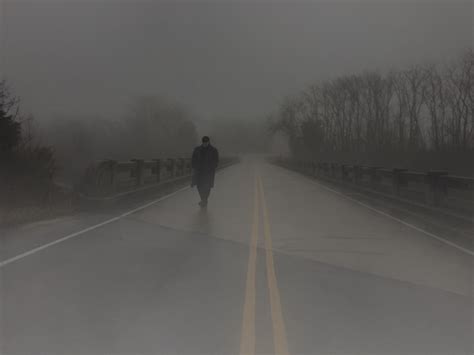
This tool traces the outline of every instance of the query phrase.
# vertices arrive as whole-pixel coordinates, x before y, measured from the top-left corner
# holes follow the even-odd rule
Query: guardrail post
[[[161,160],[159,159],[154,159],[155,165],[156,177],[156,181],[158,184],[161,180]]]
[[[371,186],[372,188],[376,188],[378,184],[378,179],[379,181],[377,174],[377,170],[382,168],[378,167],[369,167],[370,171],[370,180]]]
[[[341,175],[341,180],[343,181],[347,181],[348,179],[348,170],[346,165],[344,164],[343,163],[340,167]]]
[[[181,159],[177,158],[175,160],[175,175],[178,176],[176,177],[181,176]]]
[[[139,186],[143,185],[144,181],[144,160],[140,159],[132,159],[133,162],[135,162],[136,180],[136,185]]]
[[[393,190],[393,194],[398,195],[400,195],[400,188],[403,184],[403,180],[402,175],[401,173],[407,171],[407,169],[398,168],[394,168],[393,171],[392,186]]]
[[[116,166],[117,162],[114,160],[102,160],[98,165],[98,169],[96,173],[94,185],[95,185],[95,189],[101,192],[115,191],[116,181]],[[107,191],[102,191],[105,189]]]
[[[175,172],[176,176],[181,176],[182,174],[182,170],[181,159],[177,158],[175,161],[176,167]]]
[[[191,161],[191,159],[185,159],[185,168],[186,172],[188,175],[191,174],[192,170]]]
[[[167,169],[169,174],[171,178],[175,176],[175,162],[173,158],[168,158],[167,161]]]
[[[446,171],[430,171],[427,173],[428,191],[428,203],[433,204],[431,205],[438,206],[442,204],[442,200],[447,193],[447,189],[445,183],[443,183],[441,177],[449,173]]]
[[[184,158],[180,158],[180,172],[181,176],[184,176],[185,174],[185,160]]]
[[[354,165],[353,168],[354,182],[355,184],[359,184],[361,179],[361,166],[357,165]]]
[[[349,167],[348,165],[348,179],[351,183],[355,183],[356,182],[356,178],[355,173],[356,175],[355,167],[354,165],[350,165]]]
[[[110,179],[111,189],[114,193],[116,191],[117,181],[117,176],[116,178],[117,172],[117,161],[113,160],[110,160],[109,163],[110,175]]]
[[[329,166],[327,162],[324,162],[320,165],[322,165],[323,173],[326,176],[330,175],[329,174]]]

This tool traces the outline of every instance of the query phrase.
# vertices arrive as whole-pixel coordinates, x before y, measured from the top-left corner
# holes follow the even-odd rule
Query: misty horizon
[[[203,120],[226,117],[262,117],[274,109],[285,95],[297,92],[313,82],[369,70],[387,71],[419,64],[446,64],[472,45],[472,3],[462,1],[448,3],[420,1],[408,3],[384,2],[287,3],[261,2],[253,4],[241,2],[220,3],[206,2],[99,2],[53,1],[5,1],[2,7],[1,26],[3,75],[22,101],[22,112],[32,114],[41,122],[61,115],[82,116],[122,117],[133,98],[141,96],[160,96],[184,105],[189,112]]]

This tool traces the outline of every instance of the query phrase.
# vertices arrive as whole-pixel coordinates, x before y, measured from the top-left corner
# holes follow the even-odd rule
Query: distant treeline
[[[177,103],[155,97],[141,97],[133,100],[122,116],[113,118],[99,118],[92,116],[86,116],[76,117],[72,115],[62,115],[43,125],[42,135],[45,140],[54,147],[56,156],[62,171],[61,175],[70,181],[79,179],[87,166],[94,160],[104,159],[128,160],[133,158],[148,159],[184,156],[188,156],[198,140],[196,129],[190,114]]]
[[[109,120],[94,119],[90,117],[59,117],[53,121],[40,122],[41,131],[34,124],[33,115],[25,116],[20,109],[20,99],[12,93],[5,80],[1,80],[0,88],[0,225],[13,224],[70,213],[74,210],[73,202],[74,196],[71,189],[82,177],[87,166],[96,159],[130,159],[134,157],[146,159],[161,157],[172,157],[189,155],[193,146],[197,143],[196,129],[188,114],[180,105],[156,98],[147,97],[136,99],[121,119]]]
[[[449,169],[461,174],[472,174],[474,170],[472,162],[474,150],[474,52],[470,49],[446,66],[416,66],[403,70],[385,73],[373,72],[342,76],[328,81],[313,84],[295,96],[286,98],[280,105],[276,114],[271,117],[271,130],[287,135],[291,153],[296,156],[321,160],[391,166],[402,166],[414,169]]]
[[[35,122],[32,115],[26,116],[20,111],[20,99],[11,93],[6,82],[2,81],[0,85],[0,129],[1,147],[0,158],[2,183],[0,188],[4,190],[13,188],[18,192],[22,191],[31,196],[30,189],[36,186],[36,190],[46,194],[58,184],[71,187],[81,179],[88,165],[94,161],[104,159],[127,160],[134,158],[146,159],[184,157],[190,156],[194,147],[199,143],[196,124],[200,121],[180,103],[153,96],[135,98],[125,107],[120,117],[104,117],[77,115],[67,113],[44,119],[40,122]],[[224,117],[220,119],[205,120],[205,129],[201,133],[211,136],[212,141],[224,155],[262,151],[266,143],[265,138],[267,132],[263,120],[255,121],[238,118],[232,119]]]
[[[73,208],[70,202],[73,196],[70,189],[81,179],[87,167],[95,160],[104,159],[127,160],[134,158],[144,159],[186,157],[190,156],[194,147],[199,143],[195,117],[180,104],[158,97],[140,97],[135,99],[126,107],[120,117],[100,118],[93,116],[80,116],[69,113],[35,122],[33,115],[25,115],[21,110],[19,97],[13,94],[6,80],[1,80],[0,85],[0,197],[0,224],[45,217],[50,212],[54,214],[67,213]],[[264,125],[240,120],[217,119],[208,122],[205,134],[211,135],[213,143],[225,154],[245,153],[254,150],[258,150],[261,145],[261,134],[265,132]]]

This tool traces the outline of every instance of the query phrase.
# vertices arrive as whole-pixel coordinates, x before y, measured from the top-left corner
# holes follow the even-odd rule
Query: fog
[[[474,0],[325,0],[209,0],[0,0],[0,354],[101,354],[322,354],[345,355],[473,354],[474,266]]]
[[[302,1],[298,2],[264,1],[251,2],[243,1],[143,1],[3,0],[1,10],[1,62],[3,74],[22,101],[22,111],[34,114],[42,123],[58,115],[98,115],[110,118],[119,117],[133,97],[145,95],[163,96],[180,102],[201,119],[220,117],[260,117],[271,111],[283,96],[301,88],[313,81],[368,69],[384,70],[426,62],[445,62],[473,43],[472,2],[468,1]]]

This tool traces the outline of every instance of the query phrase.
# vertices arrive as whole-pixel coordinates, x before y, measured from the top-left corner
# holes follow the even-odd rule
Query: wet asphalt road
[[[166,199],[64,241],[1,266],[1,319],[0,354],[84,354],[303,354],[340,355],[437,354],[448,355],[473,354],[473,257],[415,229],[350,200],[303,176],[268,164],[254,156],[219,173],[207,210],[198,209],[197,190],[185,189]],[[2,261],[114,217],[105,213],[67,218],[28,225],[14,231],[2,248]]]

